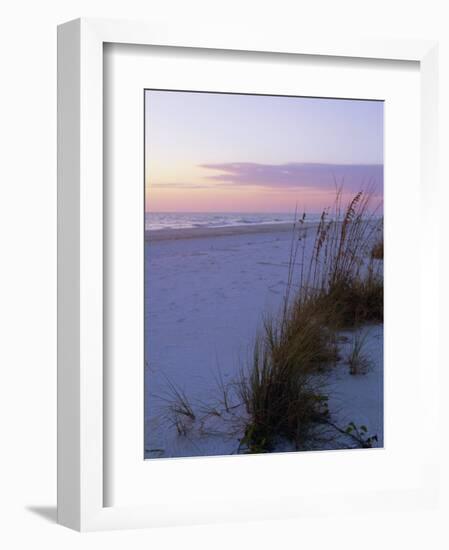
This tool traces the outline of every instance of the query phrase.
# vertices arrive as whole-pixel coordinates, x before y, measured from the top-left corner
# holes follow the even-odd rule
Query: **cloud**
[[[212,185],[205,185],[189,183],[188,182],[176,183],[166,182],[168,183],[150,183],[150,188],[165,189],[201,189],[213,187]]]
[[[284,190],[289,189],[312,188],[316,190],[324,190],[333,189],[335,180],[339,184],[343,183],[345,191],[356,191],[371,185],[376,193],[382,193],[383,185],[383,165],[371,164],[353,164],[349,165],[339,164],[299,163],[292,162],[278,165],[242,162],[244,163],[232,163],[202,164],[204,169],[219,171],[219,174],[211,175],[206,177],[227,186],[236,186],[263,187],[275,190],[280,188]]]

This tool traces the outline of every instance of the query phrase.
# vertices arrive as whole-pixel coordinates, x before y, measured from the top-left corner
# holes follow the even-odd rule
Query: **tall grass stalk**
[[[323,210],[313,236],[304,213],[298,221],[296,212],[290,248],[286,289],[279,318],[265,319],[262,332],[256,339],[253,356],[248,368],[241,373],[239,384],[240,396],[246,407],[249,418],[243,441],[248,452],[272,451],[279,439],[287,439],[299,449],[307,447],[313,439],[314,427],[328,419],[326,372],[338,360],[338,353],[336,333],[343,328],[358,326],[365,321],[383,321],[383,266],[371,254],[374,239],[380,230],[383,221],[376,217],[381,204],[372,207],[372,192],[358,192],[344,207],[341,187],[336,189],[336,198],[332,209]],[[306,252],[307,242],[311,235],[314,245],[308,256]]]

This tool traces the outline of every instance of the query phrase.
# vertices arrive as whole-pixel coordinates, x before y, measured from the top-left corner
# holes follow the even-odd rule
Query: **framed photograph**
[[[383,101],[146,89],[144,97],[145,121],[145,205],[144,301],[145,384],[144,399],[145,459],[383,447]]]
[[[278,44],[258,35],[229,38],[215,29],[194,37],[181,27],[165,29],[149,24],[82,19],[58,27],[58,517],[61,524],[80,530],[154,526],[345,513],[355,510],[418,509],[436,505],[438,493],[437,408],[438,375],[437,326],[424,320],[437,318],[438,252],[428,244],[436,241],[437,59],[435,43],[416,41],[312,41],[292,38]]]

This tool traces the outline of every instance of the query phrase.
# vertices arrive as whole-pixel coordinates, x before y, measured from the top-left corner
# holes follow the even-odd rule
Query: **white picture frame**
[[[256,33],[238,34],[231,39],[224,30],[208,29],[200,36],[179,25],[166,29],[153,24],[102,20],[80,19],[58,27],[58,523],[80,530],[146,527],[178,523],[199,523],[224,519],[239,520],[327,513],[334,506],[341,512],[369,503],[370,509],[401,503],[416,507],[433,505],[438,489],[436,450],[429,454],[430,462],[422,464],[423,474],[416,486],[390,493],[345,494],[341,491],[324,504],[318,494],[304,502],[295,498],[277,503],[275,511],[261,501],[257,507],[252,502],[222,502],[221,507],[215,503],[215,512],[202,505],[183,517],[182,511],[161,506],[159,510],[145,505],[105,506],[104,416],[108,409],[104,401],[104,313],[103,124],[103,66],[104,44],[127,44],[227,50],[259,52],[352,58],[414,61],[419,63],[421,94],[421,175],[423,229],[428,244],[437,233],[436,205],[437,201],[437,78],[438,68],[437,43],[430,41],[363,40],[356,37],[338,42],[321,38],[314,40],[286,36],[281,42]],[[438,270],[438,250],[436,244],[426,250],[425,263],[420,256],[422,280],[433,290],[423,299],[424,283],[420,289],[422,317],[437,318],[438,298],[435,274]],[[429,352],[429,379],[425,399],[428,420],[437,419],[436,399],[438,367],[438,356]],[[429,331],[421,326],[421,340],[431,351],[433,338],[438,338],[436,327]],[[430,422],[428,430],[436,430],[436,422]]]

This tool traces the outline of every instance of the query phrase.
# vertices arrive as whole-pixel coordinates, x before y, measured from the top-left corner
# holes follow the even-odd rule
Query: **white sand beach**
[[[199,421],[202,407],[217,398],[217,376],[226,383],[232,380],[251,355],[256,334],[261,327],[264,315],[275,314],[279,311],[285,289],[292,232],[291,224],[267,224],[224,228],[205,228],[147,231],[145,238],[145,343],[146,347],[145,454],[146,458],[231,454],[237,452],[242,434],[233,422],[231,430],[216,419]],[[369,433],[378,437],[378,445],[383,446],[383,325],[372,325],[366,328],[366,353],[370,356],[371,368],[366,375],[351,376],[345,360],[353,334],[345,333],[348,340],[341,345],[341,359],[331,377],[330,383],[333,387],[329,404],[334,420],[343,427],[350,422],[366,425]],[[197,416],[185,434],[178,433],[167,412],[170,381],[183,390],[191,402]]]
[[[163,240],[181,240],[199,238],[206,238],[245,235],[281,233],[287,232],[291,234],[292,227],[292,223],[269,223],[265,224],[256,224],[229,226],[211,227],[197,227],[181,229],[164,229],[153,231],[146,231],[145,238],[146,242],[157,242]]]

